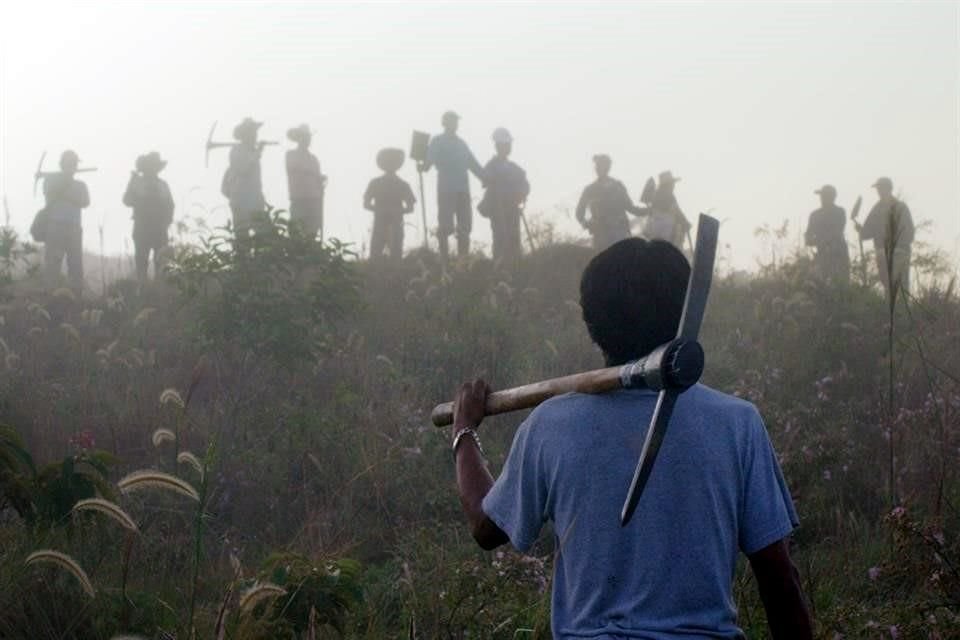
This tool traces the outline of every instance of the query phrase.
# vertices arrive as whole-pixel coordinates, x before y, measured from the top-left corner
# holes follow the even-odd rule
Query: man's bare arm
[[[482,511],[482,501],[493,485],[494,480],[487,467],[476,440],[468,434],[460,437],[455,454],[456,473],[459,497],[474,538],[483,549],[490,550],[508,542],[510,538]],[[482,420],[484,407],[489,388],[483,380],[462,384],[455,403],[453,433],[454,437],[464,429],[476,429]]]
[[[772,637],[776,640],[809,640],[813,638],[813,625],[800,582],[799,574],[790,557],[786,538],[782,539],[748,556],[751,567],[757,580],[760,596],[765,608]]]

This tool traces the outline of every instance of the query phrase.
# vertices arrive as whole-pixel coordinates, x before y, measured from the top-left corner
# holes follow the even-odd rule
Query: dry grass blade
[[[152,435],[152,442],[155,447],[159,447],[163,442],[175,442],[176,438],[175,434],[170,429],[162,428],[158,428]]]
[[[239,605],[239,609],[241,613],[248,611],[259,602],[265,599],[281,596],[287,593],[284,588],[272,583],[255,583],[252,587],[243,593],[240,598]]]
[[[193,468],[198,473],[202,479],[204,475],[204,467],[200,460],[192,453],[188,451],[181,451],[177,457],[177,462],[181,464],[186,464]]]
[[[104,499],[98,498],[91,498],[78,501],[73,507],[73,511],[95,511],[103,514],[113,519],[125,528],[133,532],[138,532],[138,527],[134,521],[124,510],[114,503]]]
[[[118,482],[117,486],[125,494],[136,490],[156,488],[178,493],[199,502],[199,495],[195,488],[187,482],[170,474],[152,470],[141,470],[130,473]]]
[[[29,565],[39,563],[46,563],[53,564],[65,570],[73,575],[80,583],[84,590],[91,598],[95,596],[95,591],[92,583],[86,573],[73,558],[63,553],[53,550],[45,549],[33,552],[25,559],[25,565]]]

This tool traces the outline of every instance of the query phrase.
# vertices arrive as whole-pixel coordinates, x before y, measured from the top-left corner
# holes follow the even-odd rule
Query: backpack
[[[234,190],[235,184],[235,176],[232,168],[228,167],[224,173],[222,180],[220,189],[223,196],[230,199]]]
[[[31,225],[30,230],[31,236],[35,242],[44,243],[46,240],[48,225],[48,212],[45,207],[37,212]]]

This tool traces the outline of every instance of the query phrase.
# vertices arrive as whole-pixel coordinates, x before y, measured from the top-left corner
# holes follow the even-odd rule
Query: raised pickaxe
[[[237,141],[229,142],[217,142],[213,141],[213,138],[218,121],[214,121],[209,132],[205,148],[205,167],[209,167],[209,152],[211,149],[231,147],[239,146],[241,143]],[[257,142],[257,147],[260,148],[267,146],[277,145],[280,144],[276,141],[261,140]]]
[[[863,244],[863,240],[860,234],[862,230],[862,226],[858,220],[859,213],[862,206],[862,197],[859,195],[853,206],[850,214],[850,218],[858,235],[859,249],[861,264],[861,274],[864,282],[866,282],[866,266],[864,249]]]
[[[42,167],[46,154],[45,150],[41,155],[35,172],[33,188],[33,195],[36,196],[37,187],[40,179],[50,177],[56,175],[61,172],[46,172],[42,171]],[[98,171],[96,167],[77,168],[74,173],[85,173]]]
[[[623,365],[586,372],[495,392],[488,396],[484,414],[493,415],[533,407],[554,396],[570,392],[597,394],[623,388],[646,388],[659,391],[657,402],[648,427],[638,463],[621,512],[621,525],[625,526],[632,517],[649,477],[668,426],[678,395],[692,386],[700,379],[704,366],[704,351],[697,340],[709,293],[716,254],[719,223],[715,218],[700,214],[696,246],[683,309],[676,337],[640,360]],[[451,424],[453,419],[453,402],[436,406],[432,413],[432,421],[437,427]]]
[[[646,182],[639,198],[641,203],[648,206],[652,204],[656,190],[656,185],[653,177],[649,177]]]

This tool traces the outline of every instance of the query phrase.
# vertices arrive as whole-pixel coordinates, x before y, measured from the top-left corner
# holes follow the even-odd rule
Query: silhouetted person
[[[399,262],[402,257],[404,215],[413,211],[416,199],[409,184],[395,174],[404,164],[405,155],[402,149],[386,148],[378,152],[376,160],[378,166],[384,173],[380,176],[371,180],[364,195],[364,208],[374,213],[374,220],[371,238],[370,259],[375,260],[382,258],[385,246],[388,250],[392,261]]]
[[[878,192],[879,200],[871,209],[860,230],[860,238],[873,240],[880,280],[889,296],[890,288],[890,271],[891,266],[894,283],[898,281],[905,292],[909,292],[909,272],[911,256],[911,246],[914,239],[915,229],[911,213],[906,204],[893,196],[893,184],[890,178],[881,177],[872,185]]]
[[[169,243],[168,230],[173,221],[174,203],[168,184],[158,176],[167,164],[156,150],[137,158],[135,171],[131,172],[131,176],[122,200],[123,204],[133,209],[133,238],[135,249],[135,261],[138,280],[142,283],[148,279],[148,266],[152,251],[155,278],[161,274],[163,263],[162,253]]]
[[[805,236],[805,245],[815,247],[814,266],[820,278],[826,281],[848,283],[850,274],[850,264],[849,251],[844,235],[846,211],[834,203],[838,194],[832,185],[825,185],[814,192],[820,196],[821,206],[810,214]]]
[[[233,136],[240,143],[230,149],[229,165],[224,176],[222,188],[223,194],[228,198],[232,216],[234,231],[238,240],[247,238],[257,219],[263,216],[266,206],[262,185],[260,160],[264,146],[258,142],[258,130],[264,124],[247,117],[233,129]]]
[[[317,158],[309,149],[313,135],[305,123],[287,131],[287,138],[297,143],[297,147],[286,152],[286,166],[290,204],[290,222],[297,225],[304,234],[313,238],[323,225],[323,204],[325,181]]]
[[[450,110],[442,115],[443,133],[432,138],[428,147],[426,162],[420,167],[422,171],[428,171],[432,165],[437,167],[438,214],[438,227],[437,231],[440,254],[445,261],[448,256],[448,238],[451,234],[456,233],[459,257],[468,255],[470,248],[470,235],[472,228],[472,214],[468,172],[472,172],[479,180],[484,181],[483,170],[465,142],[457,134],[459,116]]]
[[[47,215],[45,233],[45,271],[48,283],[53,286],[60,277],[63,262],[66,258],[69,284],[78,297],[82,292],[83,278],[82,210],[90,205],[89,193],[85,183],[74,178],[79,164],[78,154],[71,150],[62,152],[59,164],[61,172],[45,177],[43,188]]]
[[[675,185],[681,178],[674,177],[670,171],[659,173],[657,187],[649,207],[647,220],[644,229],[644,236],[650,240],[666,240],[682,251],[685,238],[690,229],[690,224],[679,205],[675,193]]]
[[[626,212],[642,216],[648,211],[633,204],[623,183],[608,176],[613,162],[607,154],[597,154],[593,158],[597,179],[584,189],[576,208],[576,218],[581,225],[592,234],[594,247],[599,251],[631,235]],[[589,208],[590,218],[586,219],[586,213]]]
[[[516,265],[522,253],[520,229],[522,210],[530,189],[524,170],[508,158],[512,151],[513,137],[506,128],[498,128],[493,132],[496,154],[484,167],[484,174],[486,178],[484,197],[478,205],[478,212],[490,219],[493,241],[493,260],[511,268]]]

